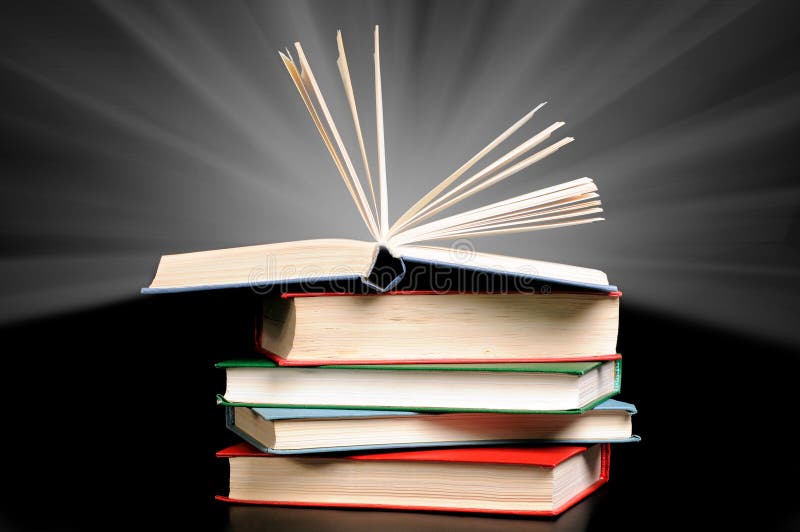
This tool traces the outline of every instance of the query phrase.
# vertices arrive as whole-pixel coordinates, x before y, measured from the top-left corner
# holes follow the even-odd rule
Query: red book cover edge
[[[558,445],[556,446],[534,447],[475,447],[419,450],[409,451],[378,452],[341,455],[336,458],[363,461],[407,461],[481,463],[527,465],[552,468],[570,458],[587,450],[589,446],[581,445]],[[238,457],[257,457],[270,458],[276,456],[259,450],[246,442],[240,442],[217,452],[216,456],[221,458]]]
[[[353,359],[289,361],[263,348],[257,342],[256,350],[274,361],[280,367],[300,367],[334,365],[388,365],[411,364],[437,364],[502,363],[524,363],[529,362],[533,363],[546,362],[576,362],[617,360],[623,357],[619,353],[600,355],[589,355],[578,358],[550,358],[538,357],[506,359],[502,358],[482,359],[412,359],[388,360],[365,360]]]
[[[502,295],[515,294],[538,295],[553,295],[564,294],[617,297],[622,297],[622,291],[600,292],[581,292],[559,291],[551,292],[546,294],[542,293],[529,292],[473,292],[418,290],[390,290],[390,291],[378,293],[358,293],[336,292],[321,292],[317,293],[309,292],[292,292],[282,293],[280,297],[284,299],[310,297],[338,297],[342,296],[355,297],[372,297],[376,296],[411,295]]]

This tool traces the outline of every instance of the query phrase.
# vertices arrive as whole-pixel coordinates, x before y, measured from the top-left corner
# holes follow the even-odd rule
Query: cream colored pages
[[[376,252],[376,244],[369,242],[340,239],[320,239],[234,248],[163,256],[150,289],[178,289],[183,287],[222,286],[256,286],[284,281],[324,278],[364,277],[369,274]]]
[[[536,112],[546,104],[546,101],[536,107],[510,127],[460,167],[452,174],[446,178],[419,200],[400,217],[391,228],[392,233],[399,232],[411,218],[424,208],[448,187],[485,156],[514,133],[531,119]]]
[[[365,214],[369,231],[374,235],[380,227],[376,225],[373,214],[370,208],[359,179],[343,141],[334,122],[324,98],[320,90],[300,43],[295,43],[298,56],[302,68],[300,77],[309,92],[313,94],[327,122],[330,131],[335,141],[356,194],[355,199],[360,211]]]
[[[296,87],[321,137],[333,160],[336,167],[362,218],[373,238],[377,239],[379,235],[373,217],[361,202],[363,194],[359,195],[333,144],[327,131],[321,120],[304,81],[292,58],[287,54],[278,52]]]
[[[340,30],[337,34],[337,42],[339,53],[339,57],[337,62],[347,98],[350,107],[363,164],[366,179],[369,186],[372,203],[373,213],[379,212],[370,168],[365,146],[353,88],[341,33]]]
[[[388,190],[387,181],[383,113],[382,88],[380,66],[379,27],[376,25],[374,36],[375,95],[376,99],[376,120],[378,155],[380,209],[380,242],[384,242],[387,238],[389,229],[388,216]]]

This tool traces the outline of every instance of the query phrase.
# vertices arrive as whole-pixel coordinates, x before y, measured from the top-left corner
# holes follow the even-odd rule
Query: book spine
[[[273,450],[265,446],[238,427],[235,422],[235,407],[229,406],[225,406],[225,411],[226,427],[242,439],[264,453],[272,453]]]

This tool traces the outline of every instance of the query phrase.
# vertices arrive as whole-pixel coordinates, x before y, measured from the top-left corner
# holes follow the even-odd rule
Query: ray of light
[[[380,23],[386,147],[392,213],[401,212],[539,101],[550,101],[520,137],[561,119],[575,142],[552,157],[465,202],[464,209],[585,175],[597,181],[608,221],[572,229],[476,240],[477,249],[602,268],[627,293],[624,300],[799,344],[800,332],[792,323],[800,308],[793,285],[798,276],[800,197],[792,138],[800,132],[800,61],[790,51],[798,48],[795,4],[763,1],[637,3],[569,2],[405,2],[243,1],[191,2],[8,3],[0,14],[0,281],[0,321],[9,322],[135,296],[148,281],[158,257],[164,253],[315,237],[368,237],[274,52],[301,40],[349,151],[357,147],[336,65],[335,30],[342,29],[362,124],[375,124],[372,71],[372,27]],[[365,127],[365,144],[375,171],[375,127]]]

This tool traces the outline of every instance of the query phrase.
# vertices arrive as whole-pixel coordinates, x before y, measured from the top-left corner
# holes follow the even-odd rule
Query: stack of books
[[[513,161],[547,138],[560,123],[547,128],[458,185],[453,185],[470,167],[530,119],[535,109],[434,188],[390,226],[387,212],[378,36],[375,32],[376,101],[378,141],[378,202],[370,174],[342,41],[338,35],[340,69],[353,116],[372,199],[367,197],[325,104],[301,46],[296,44],[301,69],[287,52],[280,54],[376,243],[338,239],[301,241],[163,256],[148,293],[250,286],[264,291],[256,332],[256,350],[245,358],[222,361],[217,366],[226,372],[226,389],[219,397],[228,427],[244,441],[217,453],[230,463],[229,488],[221,500],[240,503],[305,506],[360,507],[548,515],[558,515],[608,481],[611,443],[637,441],[632,432],[633,405],[613,399],[620,390],[622,360],[616,349],[621,294],[599,270],[451,248],[411,245],[424,241],[533,230],[597,221],[598,203],[595,185],[587,177],[423,224],[431,216],[557,150],[562,140],[519,162]]]
[[[228,383],[219,403],[225,405],[227,426],[246,442],[220,452],[230,463],[230,488],[223,500],[254,503],[325,506],[382,507],[431,510],[557,514],[598,488],[608,479],[609,443],[635,440],[630,428],[633,406],[610,398],[620,392],[621,358],[615,352],[620,294],[609,287],[608,293],[449,293],[391,292],[378,295],[316,294],[286,294],[264,300],[258,347],[268,356],[220,362]]]

